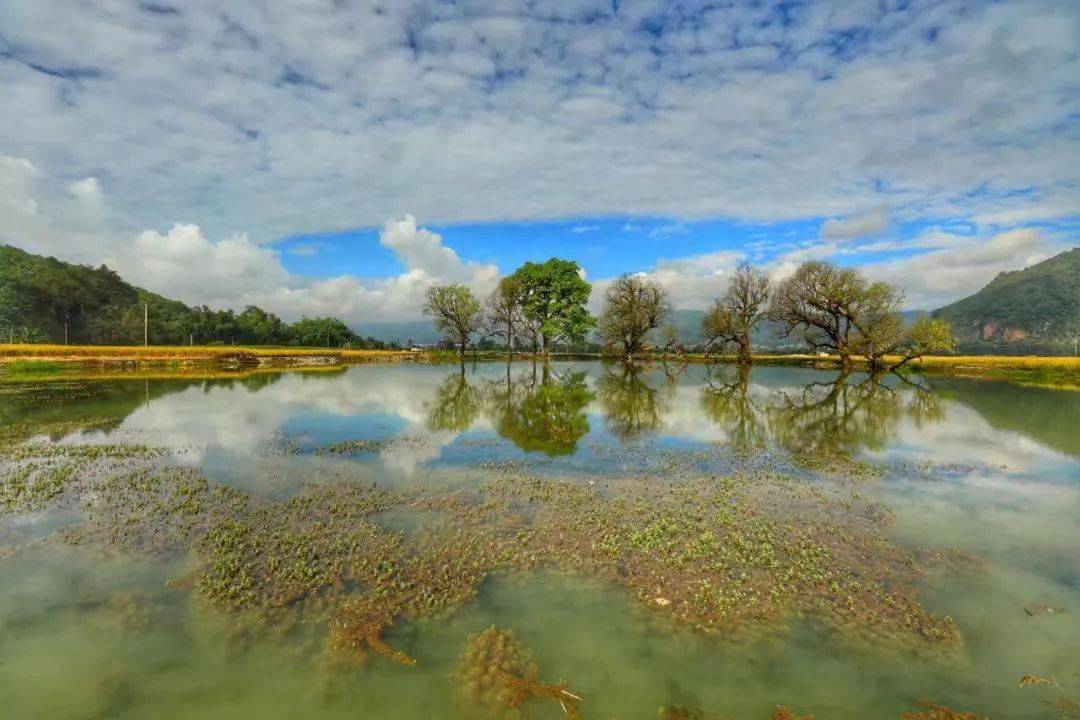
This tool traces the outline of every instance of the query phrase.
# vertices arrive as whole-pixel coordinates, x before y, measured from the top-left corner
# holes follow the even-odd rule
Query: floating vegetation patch
[[[489,575],[549,569],[607,580],[661,617],[733,639],[783,632],[794,617],[809,616],[847,640],[940,653],[954,653],[962,643],[952,619],[926,612],[915,595],[921,562],[913,553],[890,544],[880,531],[890,513],[853,493],[842,497],[792,475],[763,467],[721,475],[702,470],[702,451],[665,452],[657,465],[626,474],[539,476],[526,463],[494,461],[477,468],[431,470],[412,484],[388,490],[337,467],[287,500],[271,500],[211,482],[196,469],[156,464],[162,451],[145,445],[85,445],[30,443],[12,447],[1,458],[3,508],[45,507],[66,496],[79,498],[87,511],[84,522],[60,531],[63,540],[125,553],[187,556],[190,565],[181,580],[211,607],[236,617],[235,627],[294,626],[299,619],[329,621],[324,650],[339,660],[353,662],[374,654],[407,664],[412,660],[383,641],[383,633],[398,621],[442,617],[472,600]],[[499,682],[519,704],[539,698],[565,701],[563,690],[518,673]],[[424,524],[406,533],[382,519],[401,512],[420,513]]]
[[[547,684],[541,682],[539,670],[527,650],[511,630],[503,630],[493,626],[469,637],[455,672],[455,679],[461,686],[463,702],[483,716],[491,718],[521,718],[519,708],[531,701],[547,699],[558,703],[565,716],[573,720],[581,718],[580,709],[581,697],[569,689],[565,683]]]
[[[335,442],[316,448],[313,454],[331,456],[348,456],[372,453],[377,453],[389,450],[419,450],[427,446],[427,440],[418,436],[405,436],[381,440],[361,439],[353,439]]]

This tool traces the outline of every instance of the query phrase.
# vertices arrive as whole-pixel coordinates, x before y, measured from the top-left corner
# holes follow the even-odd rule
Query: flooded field
[[[771,718],[1076,718],[1080,707],[1080,393],[990,381],[916,375],[905,378],[786,367],[735,368],[515,362],[457,366],[396,364],[195,379],[0,382],[0,715],[15,718],[638,718],[764,720]]]

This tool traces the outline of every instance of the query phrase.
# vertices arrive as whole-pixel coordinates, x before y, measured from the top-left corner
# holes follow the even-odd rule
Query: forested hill
[[[1015,346],[1044,351],[1072,352],[1071,338],[1080,332],[1080,248],[1075,248],[1022,270],[1001,273],[985,287],[975,294],[935,311],[934,316],[950,321],[964,349],[975,350]]]
[[[205,306],[194,308],[129,284],[106,266],[94,268],[32,254],[11,246],[0,245],[0,343],[12,337],[17,341],[63,343],[65,339],[72,344],[143,344],[144,302],[149,312],[149,340],[151,344],[262,344],[316,346],[352,344],[367,347],[380,347],[384,344],[371,338],[361,339],[343,321],[333,318],[307,318],[291,324],[255,306],[249,306],[240,312],[212,310]]]

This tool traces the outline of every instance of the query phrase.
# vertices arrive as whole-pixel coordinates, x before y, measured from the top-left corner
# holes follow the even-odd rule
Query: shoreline
[[[260,369],[331,368],[352,364],[411,362],[436,363],[458,363],[457,355],[439,350],[380,350],[231,346],[66,346],[60,345],[0,344],[0,371],[7,376],[43,376],[71,371],[125,374],[154,369],[164,375],[189,373],[194,370],[236,371]],[[909,372],[1009,380],[1020,383],[1080,390],[1080,358],[1063,356],[958,355],[954,356],[928,356],[908,364],[904,371]],[[770,366],[784,365],[824,369],[838,369],[839,357],[804,354],[760,354],[753,356],[754,364]],[[642,362],[672,362],[732,364],[734,356],[709,356],[694,353],[681,356],[661,354],[643,358]],[[467,353],[465,363],[506,361],[506,352],[489,350]],[[559,353],[551,355],[551,360],[594,360],[619,362],[599,354],[579,353]],[[854,358],[852,370],[864,372],[869,368],[864,358]],[[514,352],[514,361],[530,360],[532,355]],[[900,358],[886,358],[886,362],[897,362]]]

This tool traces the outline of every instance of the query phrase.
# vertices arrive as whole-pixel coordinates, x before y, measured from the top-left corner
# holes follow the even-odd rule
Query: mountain
[[[241,311],[213,310],[205,306],[194,308],[126,283],[117,273],[104,265],[96,268],[32,254],[11,246],[0,245],[0,340],[81,344],[141,344],[144,339],[144,311],[148,317],[148,338],[151,344],[225,344],[322,346],[326,344],[379,347],[383,344],[373,338],[363,339],[337,318],[306,318],[291,324],[256,306],[248,306]]]
[[[1080,332],[1080,246],[1022,270],[1001,273],[977,293],[935,311],[934,317],[947,320],[951,323],[963,350],[974,351],[1012,347],[1025,352],[1062,352],[1064,347],[1071,353],[1071,337]]]

